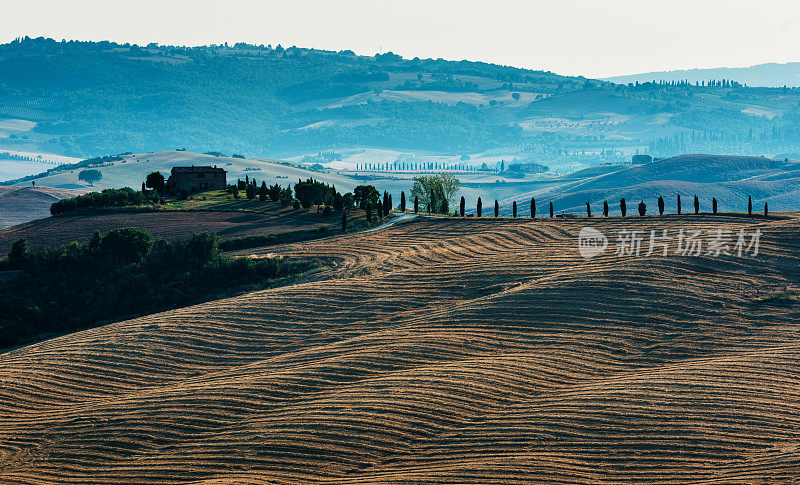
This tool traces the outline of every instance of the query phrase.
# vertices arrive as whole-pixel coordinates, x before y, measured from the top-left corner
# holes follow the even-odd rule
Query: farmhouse
[[[193,192],[203,190],[218,190],[226,188],[226,170],[212,166],[192,166],[190,167],[173,167],[167,182],[167,190],[171,192]]]

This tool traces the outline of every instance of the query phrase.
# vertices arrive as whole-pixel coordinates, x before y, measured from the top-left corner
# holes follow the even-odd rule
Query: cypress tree
[[[642,218],[646,213],[646,205],[642,200],[639,205],[638,208],[639,214]]]
[[[342,213],[341,225],[342,233],[345,233],[347,228],[347,214],[345,210],[343,210]]]
[[[435,194],[433,190],[431,190],[429,206],[429,208],[428,212],[430,213],[434,212],[437,208],[437,206],[435,198]]]
[[[405,212],[406,210],[406,201],[404,191],[401,191],[401,204],[400,208],[401,212]]]
[[[608,201],[604,199],[603,211],[604,217],[608,217],[609,215],[609,207],[607,202]]]
[[[460,217],[462,217],[463,218],[465,214],[465,198],[462,196],[460,200]]]
[[[142,182],[141,190],[143,194],[144,193],[146,192],[146,187],[145,182]]]
[[[440,214],[441,213],[447,215],[449,215],[449,204],[447,199],[443,197]]]
[[[418,196],[415,196],[414,203],[414,213],[417,214],[419,209],[419,201]]]
[[[699,199],[697,195],[695,195],[694,198],[694,208],[695,214],[699,214],[699,207],[700,209]]]
[[[477,201],[477,208],[476,206],[477,217],[481,217],[482,215],[482,201],[480,197],[479,197]]]
[[[766,218],[770,217],[768,215],[768,204],[769,203],[765,202],[764,207],[764,217]]]
[[[513,218],[516,218],[517,216],[517,205],[516,201],[513,201],[512,208]]]
[[[592,217],[591,213],[591,209],[590,204],[587,200],[586,205],[587,217],[591,218]]]
[[[389,211],[390,211],[394,208],[393,203],[391,192],[389,195]],[[388,216],[388,211],[387,214]]]
[[[626,206],[626,202],[624,198],[620,199],[620,208],[622,217],[625,217],[626,215],[627,210]]]
[[[530,208],[531,218],[535,218],[536,216],[536,205],[535,200],[533,197],[531,200]]]
[[[371,222],[372,220],[372,208],[370,204],[367,204],[365,208],[366,214],[366,218],[367,222]]]
[[[665,206],[664,200],[662,196],[659,196],[658,203],[659,215],[663,215]]]
[[[748,196],[748,215],[751,216],[752,216],[752,200],[751,196]]]
[[[494,207],[494,214],[496,218],[499,216],[499,204],[497,200],[495,200]]]
[[[389,199],[388,192],[384,191],[383,198],[382,211],[382,215],[386,217],[389,213],[390,209],[390,203]]]
[[[552,200],[549,204],[549,210],[550,218],[552,219],[554,216],[554,212]]]
[[[716,198],[712,198],[712,210],[713,214],[717,214],[718,204],[717,205],[717,200]]]
[[[679,193],[677,196],[677,214],[680,215],[682,210],[681,203],[681,198]]]

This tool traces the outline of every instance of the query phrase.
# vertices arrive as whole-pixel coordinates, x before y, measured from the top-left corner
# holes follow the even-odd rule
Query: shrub
[[[75,197],[61,200],[52,204],[50,210],[51,214],[58,215],[79,210],[131,206],[150,205],[158,203],[159,199],[158,193],[154,191],[150,192],[135,191],[130,188],[124,188],[120,189],[106,189],[101,192],[93,192]]]

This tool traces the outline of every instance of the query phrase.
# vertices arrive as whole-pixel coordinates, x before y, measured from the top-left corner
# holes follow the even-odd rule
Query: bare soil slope
[[[0,229],[0,254],[5,255],[15,240],[26,238],[30,246],[57,246],[74,241],[85,243],[96,230],[104,234],[113,229],[127,227],[137,227],[169,240],[183,240],[195,233],[206,231],[218,233],[223,240],[259,235],[276,234],[300,230],[312,230],[324,226],[334,229],[339,227],[341,216],[335,213],[327,217],[315,212],[282,207],[276,203],[270,203],[271,210],[264,213],[223,211],[168,211],[146,212],[118,212],[50,217],[7,228]],[[362,220],[363,216],[355,215],[355,220]]]
[[[764,230],[757,258],[675,256],[635,258],[606,255],[585,261],[577,253],[577,234],[586,220],[428,220],[399,224],[381,231],[271,248],[249,254],[284,253],[333,256],[338,265],[306,282],[105,326],[0,354],[0,483],[271,483],[480,482],[637,483],[794,481],[800,474],[800,306],[795,302],[763,299],[800,282],[800,223],[794,219],[768,222],[738,218],[692,217],[592,220],[591,225],[610,235],[621,229],[679,228]]]
[[[48,187],[40,187],[0,186],[0,228],[29,221],[33,219],[49,216],[52,203],[64,198],[74,197],[86,191],[80,190],[59,189]]]

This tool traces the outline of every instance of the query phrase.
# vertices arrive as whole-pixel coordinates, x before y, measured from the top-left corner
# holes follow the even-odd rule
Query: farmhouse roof
[[[224,169],[220,168],[208,166],[192,166],[190,167],[173,167],[171,171],[173,173],[223,173],[226,171]]]

